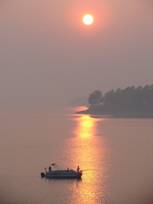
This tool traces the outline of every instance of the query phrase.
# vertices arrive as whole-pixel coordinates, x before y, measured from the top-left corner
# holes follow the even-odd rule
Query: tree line
[[[89,107],[86,113],[97,114],[104,114],[118,116],[128,116],[149,117],[153,117],[153,85],[144,85],[146,86],[141,86],[137,87],[133,86],[126,87],[125,89],[121,89],[119,88],[115,90],[111,90],[103,94],[100,90],[96,90],[89,95],[88,99]]]

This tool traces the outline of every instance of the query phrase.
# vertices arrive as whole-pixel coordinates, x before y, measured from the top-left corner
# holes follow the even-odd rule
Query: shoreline
[[[135,114],[137,113],[133,114],[135,113],[123,114],[124,113],[116,114],[112,114],[108,113],[110,114],[104,113],[94,113],[92,110],[91,112],[87,110],[85,111],[74,112],[76,113],[74,114],[82,115],[82,114],[86,115],[90,115],[91,117],[100,118],[127,118],[127,119],[129,118],[134,119],[138,118],[139,119],[153,119],[153,115],[145,114]]]

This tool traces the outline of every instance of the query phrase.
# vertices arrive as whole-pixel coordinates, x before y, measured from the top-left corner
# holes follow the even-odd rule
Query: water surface
[[[55,114],[55,115],[43,112],[9,113],[10,112],[1,114],[0,119],[1,123],[0,130],[0,151],[1,149],[0,159],[1,163],[0,168],[0,195],[1,203],[16,204],[20,203],[25,204],[82,204],[137,204],[143,204],[152,203],[153,173],[153,119],[115,119],[95,118],[85,115],[75,116],[77,115]],[[56,162],[59,168],[75,168],[78,164],[83,170],[83,176],[81,181],[69,180],[49,180],[41,179],[39,173],[52,162]]]

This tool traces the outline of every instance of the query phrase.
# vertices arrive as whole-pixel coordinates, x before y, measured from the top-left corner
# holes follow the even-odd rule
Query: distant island
[[[88,100],[88,106],[87,110],[82,111],[78,111],[77,113],[82,114],[89,114],[97,116],[101,116],[116,117],[126,117],[137,118],[135,117],[144,118],[153,118],[153,85],[144,85],[146,86],[141,86],[137,87],[133,86],[127,87],[125,89],[121,89],[119,88],[115,90],[111,90],[103,94],[100,90],[96,90],[89,95]]]

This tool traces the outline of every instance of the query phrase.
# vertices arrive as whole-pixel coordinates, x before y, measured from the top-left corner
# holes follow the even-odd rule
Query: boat
[[[48,169],[48,171],[45,167],[45,172],[41,172],[41,176],[42,178],[51,179],[81,179],[82,175],[82,171],[80,169],[78,165],[77,170],[70,169],[68,168],[65,170],[53,170],[51,167],[51,165]]]

